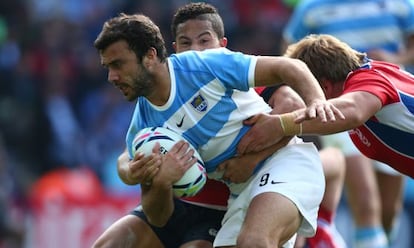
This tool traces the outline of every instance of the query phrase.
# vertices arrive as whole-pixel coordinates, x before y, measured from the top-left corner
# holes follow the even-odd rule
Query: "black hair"
[[[179,8],[173,17],[171,28],[172,36],[175,41],[178,25],[192,19],[205,20],[211,22],[213,30],[215,31],[219,39],[224,37],[224,25],[221,17],[218,12],[216,8],[210,4],[202,2],[195,3],[190,3],[183,6]]]
[[[119,16],[112,18],[105,22],[101,31],[94,43],[94,47],[99,51],[103,51],[110,45],[120,40],[124,40],[128,43],[129,47],[136,55],[138,60],[141,61],[143,57],[151,47],[156,49],[158,58],[163,62],[167,58],[167,53],[164,40],[158,26],[148,17],[141,14],[129,15],[122,13]]]

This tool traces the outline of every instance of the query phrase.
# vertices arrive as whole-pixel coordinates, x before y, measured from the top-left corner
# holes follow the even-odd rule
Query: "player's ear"
[[[220,46],[222,47],[226,47],[228,42],[228,41],[226,37],[224,37],[220,39],[219,42]]]
[[[157,50],[154,48],[152,47],[151,46],[143,57],[142,60],[142,64],[148,69],[152,68],[152,67],[158,60],[157,54]]]
[[[175,40],[173,43],[172,41],[172,46],[175,52],[177,52],[177,46]]]
[[[150,47],[146,53],[145,56],[150,59],[158,58],[157,57],[157,51],[154,47]]]
[[[324,79],[319,82],[322,89],[327,97],[331,95],[329,94],[332,94],[333,89],[333,85],[331,81],[329,80]]]

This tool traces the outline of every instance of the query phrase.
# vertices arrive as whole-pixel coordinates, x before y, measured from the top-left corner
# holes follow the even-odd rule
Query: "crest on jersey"
[[[207,102],[204,97],[200,94],[193,98],[192,102],[191,100],[191,105],[199,112],[203,112],[207,110],[208,103]]]

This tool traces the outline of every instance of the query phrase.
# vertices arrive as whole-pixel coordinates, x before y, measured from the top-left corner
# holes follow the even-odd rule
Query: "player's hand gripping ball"
[[[134,155],[137,151],[141,152],[147,156],[152,153],[152,150],[157,141],[160,145],[160,153],[164,154],[168,152],[173,146],[176,143],[180,140],[185,140],[182,136],[171,130],[160,127],[151,127],[140,130],[135,137],[133,141],[133,149]],[[174,195],[177,197],[187,197],[196,195],[203,187],[206,182],[207,176],[202,158],[194,147],[189,142],[190,148],[194,150],[194,155],[197,159],[197,162],[190,167],[185,173],[181,179],[174,183],[173,188]]]

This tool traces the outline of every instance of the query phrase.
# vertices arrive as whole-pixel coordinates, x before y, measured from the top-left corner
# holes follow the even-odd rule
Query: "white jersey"
[[[162,106],[156,106],[152,104],[144,97],[139,97],[127,135],[126,141],[129,153],[132,159],[132,141],[136,133],[142,128],[156,126],[161,126],[178,132],[196,148],[204,160],[207,172],[211,172],[215,170],[219,163],[235,155],[238,142],[249,128],[241,123],[246,119],[256,114],[264,112],[270,112],[270,107],[252,88],[254,84],[254,73],[257,57],[231,51],[225,48],[211,49],[202,52],[190,51],[173,55],[167,59],[171,80],[171,90],[169,98],[166,104]]]

